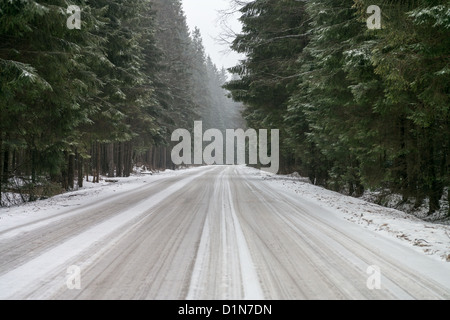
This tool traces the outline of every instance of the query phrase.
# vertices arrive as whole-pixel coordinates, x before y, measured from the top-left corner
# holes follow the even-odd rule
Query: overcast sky
[[[230,9],[230,0],[182,0],[184,9],[189,27],[192,31],[197,26],[201,31],[206,52],[211,57],[218,68],[224,67],[227,68],[232,67],[238,64],[238,60],[242,57],[229,49],[229,46],[222,44],[217,40],[224,32],[224,28],[221,22],[221,15],[218,11]],[[240,24],[238,20],[238,14],[233,17],[228,17],[227,24],[236,32],[240,32]]]

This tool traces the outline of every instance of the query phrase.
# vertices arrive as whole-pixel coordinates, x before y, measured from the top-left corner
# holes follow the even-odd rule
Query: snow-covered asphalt
[[[320,299],[450,299],[450,263],[435,260],[399,242],[350,222],[317,203],[277,187],[263,179],[257,179],[241,166],[198,168],[144,183],[137,188],[122,191],[100,198],[93,198],[75,208],[69,208],[33,219],[19,220],[4,228],[0,219],[0,299],[189,299],[255,300]]]

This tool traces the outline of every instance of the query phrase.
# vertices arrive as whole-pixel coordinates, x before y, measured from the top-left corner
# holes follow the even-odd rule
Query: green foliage
[[[249,126],[256,128],[276,128],[283,129],[283,117],[287,110],[289,98],[296,88],[298,80],[297,74],[298,54],[307,44],[305,3],[293,0],[268,1],[256,0],[245,4],[241,10],[242,14],[241,21],[243,25],[243,33],[237,36],[233,44],[233,49],[240,53],[246,54],[247,59],[231,70],[238,78],[227,83],[225,88],[229,90],[236,101],[245,103],[247,107],[244,114]],[[282,159],[287,167],[292,165],[292,151],[284,141],[289,135],[282,130],[281,134],[282,138]]]
[[[449,87],[450,9],[448,1],[434,0],[377,1],[359,0],[312,0],[294,4],[288,1],[253,1],[242,6],[243,33],[235,38],[233,49],[247,54],[247,61],[231,70],[241,77],[228,83],[234,98],[245,103],[247,120],[256,126],[268,125],[283,127],[284,134],[282,143],[293,155],[295,168],[314,182],[348,194],[361,195],[365,188],[388,188],[403,195],[404,199],[414,198],[418,207],[426,197],[430,201],[430,214],[439,209],[444,189],[449,187],[449,143],[450,139],[449,116]],[[382,30],[370,30],[366,27],[367,9],[371,5],[379,5],[382,11]],[[281,14],[290,5],[296,6],[300,11],[291,10]],[[278,36],[284,30],[297,32]],[[295,35],[302,36],[302,42]]]
[[[161,148],[161,153],[165,153],[173,130],[181,127],[190,128],[199,116],[209,114],[210,120],[218,117],[223,125],[221,103],[225,104],[225,91],[220,87],[226,79],[205,55],[200,34],[197,30],[190,36],[180,0],[75,0],[69,3],[64,0],[0,0],[0,180],[6,184],[10,177],[19,176],[37,186],[37,180],[51,180],[53,184],[59,181],[64,189],[73,188],[74,170],[78,171],[78,183],[82,182],[84,168],[98,181],[99,173],[128,175],[138,156]],[[81,30],[67,28],[67,8],[70,3],[81,8]],[[162,168],[167,166],[166,156],[153,154],[153,159],[160,156],[162,161],[152,160],[152,164]]]

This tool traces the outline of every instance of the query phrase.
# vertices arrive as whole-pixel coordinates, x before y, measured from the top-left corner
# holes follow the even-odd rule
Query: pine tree
[[[420,206],[425,198],[429,199],[431,214],[439,209],[444,186],[448,186],[449,114],[448,108],[449,102],[448,98],[449,86],[448,70],[449,59],[447,53],[450,46],[449,37],[448,3],[444,1],[405,1],[401,3],[390,1],[380,1],[379,5],[383,9],[384,19],[384,27],[377,35],[373,53],[374,70],[382,79],[385,84],[385,117],[391,119],[393,130],[389,147],[392,151],[388,153],[390,178],[390,185],[394,191],[399,189],[405,200],[412,196],[416,201],[416,207]],[[359,6],[367,5],[368,1],[357,1]]]
[[[166,121],[167,133],[171,133],[174,129],[181,128],[191,128],[195,119],[198,115],[198,106],[194,101],[194,96],[192,73],[192,43],[180,0],[153,0],[155,10],[157,17],[157,30],[156,34],[157,46],[163,53],[161,70],[158,75],[162,86],[159,95],[159,101],[167,114]]]
[[[355,60],[359,63],[365,63],[361,58],[365,53],[359,49],[353,50],[356,42],[360,42],[364,32],[363,25],[356,20],[352,6],[352,1],[334,1],[320,0],[307,3],[307,11],[311,19],[310,41],[303,53],[301,72],[301,83],[298,93],[293,97],[287,118],[298,132],[303,132],[299,140],[305,152],[299,154],[299,161],[313,181],[326,185],[334,190],[359,195],[363,192],[361,177],[359,156],[364,150],[367,135],[364,131],[373,118],[370,106],[363,100],[358,101],[354,98],[366,91],[367,83],[355,81],[350,75],[356,72],[364,72],[363,68],[353,69]],[[297,120],[299,124],[294,124],[292,120]]]
[[[298,75],[296,74],[297,58],[307,43],[307,37],[305,33],[305,27],[306,15],[304,2],[292,0],[271,1],[255,0],[244,5],[240,10],[242,14],[240,19],[243,25],[243,32],[234,39],[232,47],[235,51],[246,55],[247,59],[239,65],[229,70],[240,78],[231,81],[224,87],[231,92],[234,100],[244,103],[245,107],[244,115],[249,127],[272,129],[270,128],[284,129],[283,116],[287,109],[287,104],[292,92],[296,88]],[[281,131],[283,170],[287,170],[292,164],[292,152],[284,142],[286,138],[286,132]]]
[[[62,151],[71,150],[75,137],[76,126],[88,122],[91,111],[84,105],[82,96],[91,92],[97,81],[96,75],[88,72],[83,72],[85,67],[83,58],[88,55],[87,51],[98,44],[98,40],[90,32],[98,23],[89,10],[86,11],[84,29],[80,30],[69,30],[66,25],[66,3],[62,1],[1,1],[0,8],[2,15],[0,19],[0,62],[2,78],[0,85],[2,98],[0,104],[2,116],[1,140],[5,142],[10,151],[26,150],[28,155],[22,158],[22,169],[20,173],[27,173],[31,178],[31,183],[35,184],[40,173],[56,174],[66,165],[64,156]],[[96,51],[89,53],[92,57],[100,53]],[[9,170],[14,171],[16,167]]]

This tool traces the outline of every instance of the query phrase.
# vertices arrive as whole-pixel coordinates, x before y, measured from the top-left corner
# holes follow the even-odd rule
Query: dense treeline
[[[360,197],[367,190],[388,190],[402,195],[404,202],[413,201],[416,209],[427,203],[431,214],[448,205],[450,178],[449,172],[450,122],[450,6],[446,0],[312,0],[308,1],[286,0],[255,0],[241,3],[243,30],[233,42],[233,49],[247,55],[247,60],[230,70],[240,77],[227,83],[226,88],[231,91],[234,99],[245,103],[245,116],[251,127],[281,128],[281,146],[284,171],[298,171],[316,183],[337,191]],[[382,11],[382,29],[372,30],[367,27],[367,7],[378,4]]]
[[[226,98],[226,91],[220,87],[226,82],[226,71],[218,69],[205,54],[199,32],[190,33],[186,23],[180,0],[78,0],[70,2],[81,9],[80,28],[68,28],[76,20],[69,20],[68,3],[63,0],[0,0],[0,184],[2,192],[21,192],[29,200],[82,186],[85,179],[91,176],[97,183],[102,175],[113,177],[129,176],[135,166],[145,166],[150,169],[173,168],[169,153],[171,131],[176,128],[192,128],[194,120],[207,119],[210,126],[226,121],[237,112],[238,105]]]

